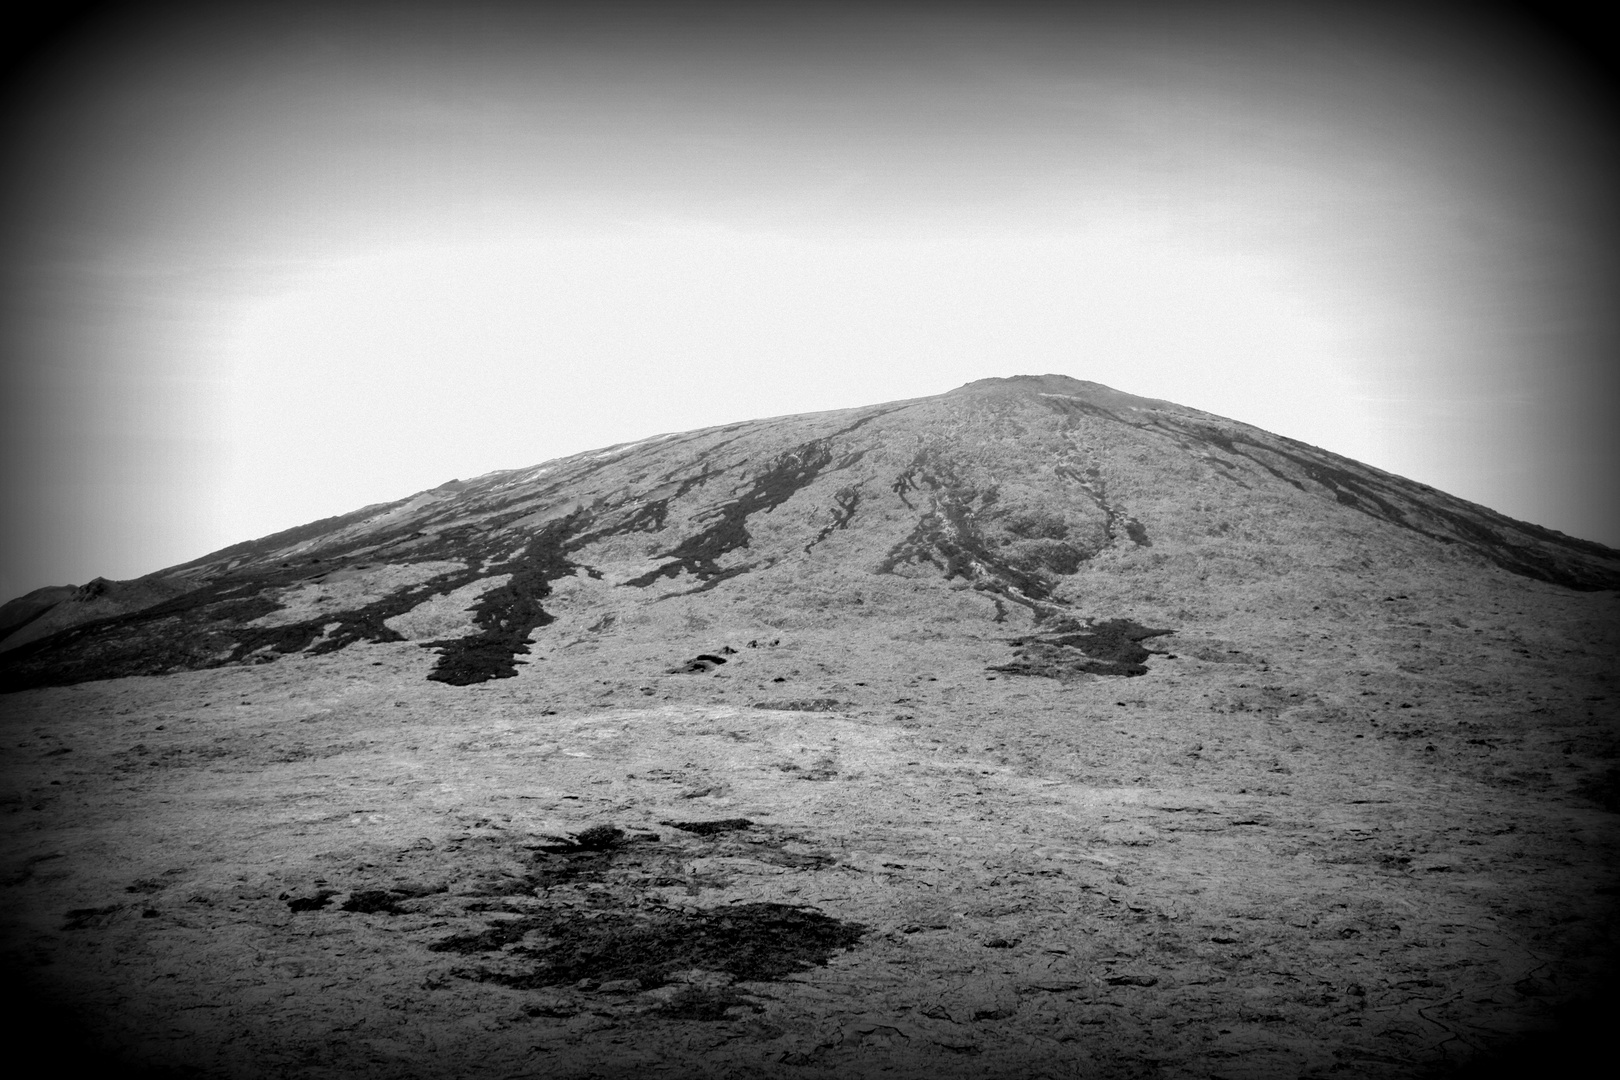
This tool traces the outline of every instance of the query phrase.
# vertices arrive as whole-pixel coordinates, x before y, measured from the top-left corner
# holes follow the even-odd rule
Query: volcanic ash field
[[[4,949],[22,1043],[49,1043],[60,1062],[205,1077],[625,1076],[1420,1077],[1483,1061],[1604,993],[1614,968],[1620,766],[1615,657],[1620,654],[1620,553],[1525,524],[1320,450],[1194,410],[1049,375],[976,383],[944,396],[674,435],[475,479],[244,544],[138,581],[39,591],[0,608],[5,824],[0,870]]]

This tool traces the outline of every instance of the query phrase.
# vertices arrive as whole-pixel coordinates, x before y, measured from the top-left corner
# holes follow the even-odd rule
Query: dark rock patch
[[[341,906],[340,910],[347,912],[364,913],[403,914],[405,910],[398,906],[399,901],[406,898],[404,894],[390,890],[363,890],[354,892]]]
[[[565,544],[576,523],[577,514],[548,524],[528,545],[518,560],[510,581],[482,597],[474,608],[474,620],[484,630],[466,638],[429,643],[440,650],[440,658],[427,678],[453,685],[463,685],[516,676],[517,655],[529,653],[528,637],[532,631],[555,620],[539,603],[551,593],[550,582],[573,573],[577,567],[567,558]]]
[[[480,875],[480,888],[461,890],[462,895],[496,898],[496,905],[482,910],[510,910],[500,898],[558,894],[595,906],[601,898],[596,887],[608,885],[616,896],[637,896],[649,889],[676,887],[695,897],[702,889],[726,887],[731,877],[726,871],[695,868],[692,858],[716,855],[795,870],[818,870],[834,864],[837,860],[799,836],[740,819],[669,823],[681,831],[666,840],[654,834],[627,835],[613,826],[599,826],[573,839],[537,844],[502,840],[478,845],[481,860],[493,858],[498,864]],[[399,898],[422,895],[424,891],[391,890]]]
[[[577,834],[573,840],[550,845],[543,845],[537,850],[554,855],[571,855],[583,853],[597,853],[610,851],[626,843],[626,834],[622,829],[611,825],[600,825],[588,828]]]
[[[583,531],[608,511],[593,507],[545,524],[516,557],[507,557],[513,539],[499,535],[501,526],[525,512],[491,518],[476,526],[449,527],[431,533],[404,529],[322,547],[320,555],[224,573],[210,582],[128,612],[88,621],[9,650],[0,661],[0,692],[134,675],[152,675],[244,663],[265,663],[293,653],[328,654],[360,641],[389,642],[404,640],[385,623],[431,598],[493,574],[511,572],[509,583],[483,596],[474,610],[480,632],[463,638],[427,643],[442,654],[429,678],[459,686],[515,675],[530,632],[553,621],[542,605],[553,581],[580,568],[567,555],[598,536]],[[321,581],[351,566],[350,548],[398,565],[456,559],[468,565],[353,609],[331,611],[294,623],[263,628],[244,624],[282,607],[268,592]],[[274,547],[352,524],[377,512],[375,507],[359,514],[322,521],[209,556],[216,561],[235,552],[248,559]],[[599,530],[600,535],[624,531],[622,527]],[[157,584],[175,588],[167,578]]]
[[[652,499],[639,503],[626,519],[614,526],[596,531],[586,538],[586,542],[597,539],[634,532],[657,532],[665,529],[670,501],[684,497],[695,488],[720,475],[720,471],[703,467],[697,474],[683,478],[678,483],[675,491],[662,498]]]
[[[66,931],[103,928],[111,924],[126,905],[120,904],[114,904],[106,906],[71,909],[65,913],[65,919],[62,929]]]
[[[707,673],[728,662],[723,656],[712,654],[701,654],[684,664],[667,670],[672,674],[688,674]]]
[[[1150,987],[1156,985],[1159,980],[1156,976],[1127,974],[1107,977],[1106,982],[1112,986],[1123,986]]]
[[[877,568],[877,573],[892,574],[903,564],[930,564],[943,571],[946,581],[961,578],[1012,601],[1040,610],[1039,602],[1049,598],[1053,587],[1041,571],[1051,571],[1054,566],[1078,566],[1083,554],[1063,540],[1040,541],[1041,552],[1037,558],[1010,558],[987,543],[977,517],[994,499],[993,493],[975,491],[956,478],[946,467],[924,454],[895,481],[894,489],[904,500],[905,492],[929,489],[931,506],[908,536],[893,547]]]
[[[429,951],[468,954],[480,952],[494,952],[521,940],[540,924],[531,917],[491,922],[481,931],[457,933],[428,945]]]
[[[298,913],[320,910],[329,906],[333,898],[337,895],[337,891],[324,889],[318,891],[315,895],[288,899],[286,904],[291,912]]]
[[[831,512],[831,523],[820,530],[815,538],[810,541],[803,549],[806,553],[823,541],[835,531],[847,529],[849,522],[854,515],[861,499],[859,488],[847,487],[834,494],[835,507]]]
[[[481,957],[475,966],[453,972],[458,977],[523,989],[567,987],[572,994],[621,994],[656,989],[677,981],[691,984],[658,1006],[658,1014],[675,1019],[718,1020],[749,1001],[727,987],[730,982],[775,980],[826,963],[830,956],[858,945],[866,928],[802,905],[762,902],[699,909],[671,907],[655,888],[681,886],[689,896],[729,883],[715,874],[694,871],[693,857],[743,858],[803,873],[833,866],[833,857],[809,848],[803,837],[736,819],[666,823],[681,831],[675,837],[629,836],[614,825],[598,826],[567,841],[530,846],[498,840],[502,853],[524,859],[529,867],[498,887],[511,901],[465,903],[461,911],[500,913],[496,918],[432,942],[429,951]],[[535,853],[526,857],[505,849],[514,846]]]
[[[624,585],[644,588],[663,578],[675,578],[684,572],[703,583],[700,591],[746,571],[747,567],[720,568],[718,560],[731,552],[749,546],[750,537],[745,524],[753,513],[772,511],[815,480],[834,460],[828,440],[815,440],[777,457],[755,480],[753,486],[740,496],[698,517],[709,524],[659,556],[668,560],[664,565],[628,581]]]
[[[766,700],[752,703],[753,708],[764,710],[809,712],[830,712],[845,707],[845,703],[833,698],[813,698],[805,699]]]
[[[1080,624],[1072,620],[1064,620],[1054,626],[1054,632],[1012,639],[1009,643],[1015,647],[1015,660],[1008,664],[992,666],[989,670],[1012,675],[1030,675],[1065,679],[1084,674],[1124,676],[1129,677],[1147,674],[1145,662],[1152,654],[1139,643],[1150,638],[1172,634],[1174,630],[1149,628],[1128,619],[1113,619],[1098,623]]]
[[[320,616],[281,626],[257,627],[245,624],[282,606],[259,593],[321,581],[327,574],[317,560],[224,577],[132,612],[89,621],[9,650],[0,662],[0,692],[136,675],[155,675],[248,662],[262,663],[307,650],[312,654],[331,653],[360,641],[385,642],[404,640],[384,620],[407,612],[438,593],[451,591],[488,574],[465,534],[447,532],[400,563],[461,558],[469,561],[468,569],[444,574],[357,608],[324,613]]]
[[[754,823],[748,818],[731,818],[718,820],[682,822],[667,821],[662,824],[687,832],[702,836],[707,836],[725,832],[746,830],[752,828]]]
[[[681,883],[667,871],[675,868],[671,860],[657,858],[662,853],[652,850],[641,853],[639,858],[621,857],[627,845],[633,842],[615,826],[598,826],[580,833],[573,841],[539,846],[538,850],[541,854],[527,873],[511,883],[506,891],[520,894],[585,882],[601,882],[612,879],[639,884],[666,883]],[[653,864],[650,873],[639,873],[649,861]]]
[[[601,910],[585,912],[559,908],[496,923],[480,933],[456,935],[429,946],[431,950],[467,953],[502,950],[533,965],[527,972],[480,970],[468,974],[475,979],[523,989],[577,985],[584,979],[600,983],[633,979],[646,989],[667,985],[678,973],[695,969],[722,973],[740,981],[771,981],[826,963],[834,954],[854,948],[864,934],[865,926],[832,918],[814,909],[774,903],[750,903],[697,912],[651,906],[636,910]]]
[[[946,580],[963,579],[997,599],[997,621],[1005,621],[1003,600],[1029,607],[1038,621],[1059,613],[1066,605],[1053,597],[1059,578],[1074,574],[1114,537],[1115,510],[1108,506],[1094,468],[1084,472],[1059,466],[1057,473],[1075,480],[1107,520],[1106,526],[1079,530],[1063,514],[1037,507],[1004,505],[997,486],[976,487],[964,481],[941,455],[925,449],[897,478],[891,487],[909,507],[912,493],[927,494],[927,507],[911,533],[892,548],[877,568],[878,573],[895,573],[900,566],[930,564],[943,571]]]

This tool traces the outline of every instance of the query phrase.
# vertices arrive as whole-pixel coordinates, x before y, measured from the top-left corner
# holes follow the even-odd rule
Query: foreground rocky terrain
[[[196,1076],[1424,1076],[1480,1060],[1603,993],[1615,967],[1619,776],[1620,556],[1242,424],[1058,376],[979,382],[942,397],[674,435],[460,483],[239,546],[146,579],[37,593],[0,609],[5,831],[0,863],[7,965],[47,1015],[79,1023],[79,1052]]]

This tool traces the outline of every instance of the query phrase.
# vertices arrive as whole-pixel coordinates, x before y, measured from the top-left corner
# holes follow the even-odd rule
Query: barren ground
[[[424,679],[435,657],[416,643],[359,644],[325,657],[30,691],[2,698],[4,956],[126,1062],[228,1077],[724,1075],[1411,1077],[1548,1021],[1558,1003],[1593,992],[1613,963],[1617,841],[1616,594],[1575,592],[1499,573],[1449,578],[1380,568],[1377,591],[1328,597],[1251,593],[1226,612],[1179,612],[1103,596],[1089,612],[1172,627],[1144,676],[1059,679],[997,675],[1017,628],[959,614],[902,626],[849,611],[781,626],[724,603],[613,633],[541,635],[520,677],[460,688]],[[705,671],[671,673],[702,653],[728,660]]]

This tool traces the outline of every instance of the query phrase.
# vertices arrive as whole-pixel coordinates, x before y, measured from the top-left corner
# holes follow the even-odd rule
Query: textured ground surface
[[[50,681],[99,655],[171,662],[170,672],[24,689],[0,698],[0,944],[10,977],[127,1063],[201,1076],[900,1076],[1417,1077],[1551,1021],[1560,1004],[1600,991],[1615,958],[1620,855],[1620,598],[1511,573],[1484,543],[1446,542],[1255,466],[1235,481],[1162,454],[1066,418],[1086,498],[1056,503],[1038,476],[996,486],[1017,440],[978,439],[979,460],[943,453],[901,483],[921,453],[879,442],[852,464],[873,473],[811,479],[766,510],[759,454],[727,503],[651,505],[573,499],[523,531],[417,545],[421,558],[380,559],[373,547],[266,583],[303,535],[243,557],[251,573],[170,614],[179,651],[162,652],[141,619],[69,632],[61,662],[33,645],[16,671]],[[505,664],[512,678],[446,680],[447,658],[471,673]],[[648,525],[592,538],[582,520]]]

